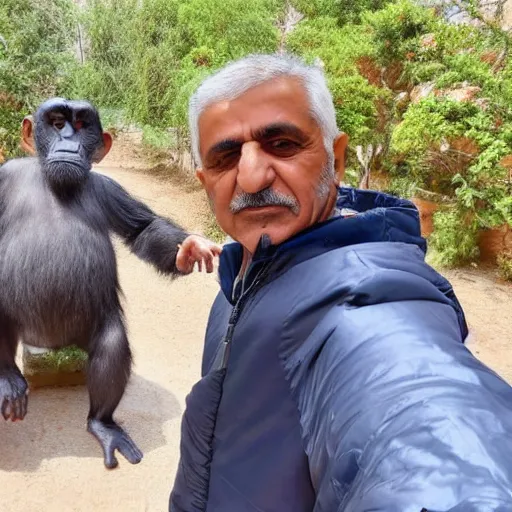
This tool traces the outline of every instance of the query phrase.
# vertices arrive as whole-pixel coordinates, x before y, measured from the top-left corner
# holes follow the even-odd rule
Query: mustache
[[[275,206],[282,206],[290,208],[294,214],[298,214],[299,210],[299,204],[295,197],[283,194],[268,188],[255,193],[249,193],[243,192],[233,199],[230,204],[230,211],[235,214],[247,208],[251,208]]]

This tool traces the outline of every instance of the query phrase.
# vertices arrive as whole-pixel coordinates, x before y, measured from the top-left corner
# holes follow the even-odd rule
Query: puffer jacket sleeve
[[[449,304],[428,300],[391,301],[357,306],[349,301],[342,301],[328,312],[308,337],[294,361],[288,360],[288,377],[299,408],[305,448],[310,462],[311,477],[317,496],[314,512],[422,512],[512,512],[512,391],[508,384],[476,359],[463,344],[455,310]]]

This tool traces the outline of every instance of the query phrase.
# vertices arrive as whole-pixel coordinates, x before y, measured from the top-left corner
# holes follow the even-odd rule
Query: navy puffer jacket
[[[170,502],[171,512],[422,512],[512,512],[512,387],[472,356],[463,343],[468,332],[463,313],[449,283],[424,262],[425,242],[420,236],[417,210],[411,203],[379,193],[340,188],[337,206],[361,212],[353,217],[337,217],[312,228],[277,247],[260,244],[241,293],[233,293],[233,285],[241,263],[241,247],[235,243],[225,247],[220,263],[221,291],[213,304],[207,330],[201,379],[189,394],[182,424],[181,458]]]

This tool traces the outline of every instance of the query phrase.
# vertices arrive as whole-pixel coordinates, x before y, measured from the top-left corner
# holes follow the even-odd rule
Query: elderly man
[[[255,55],[234,62],[204,81],[190,100],[190,124],[197,174],[208,195],[219,225],[236,241],[225,246],[220,259],[221,290],[213,305],[206,333],[202,376],[189,395],[182,425],[181,459],[170,501],[171,512],[421,512],[469,512],[512,511],[512,389],[492,371],[475,359],[463,344],[467,331],[464,315],[449,283],[424,262],[425,241],[421,238],[417,210],[409,202],[380,193],[337,187],[342,176],[347,137],[337,129],[333,102],[321,71],[288,56]]]

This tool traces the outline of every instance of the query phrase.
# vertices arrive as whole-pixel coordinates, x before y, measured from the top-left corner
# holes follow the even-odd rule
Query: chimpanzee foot
[[[115,423],[106,423],[96,419],[89,419],[87,430],[96,437],[102,447],[104,455],[104,464],[108,469],[112,469],[118,466],[118,461],[114,454],[116,449],[132,464],[137,464],[141,461],[143,454],[123,429]]]
[[[1,413],[6,421],[10,419],[12,421],[23,420],[27,412],[28,398],[28,386],[25,379],[17,369],[9,369],[0,373],[0,405]]]

